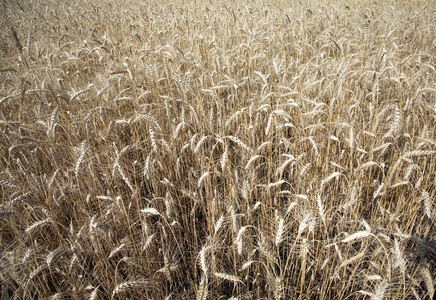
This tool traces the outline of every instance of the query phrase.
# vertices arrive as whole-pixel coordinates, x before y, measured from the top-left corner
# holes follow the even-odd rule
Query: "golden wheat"
[[[6,0],[1,3],[0,20],[0,247],[1,299],[126,299],[433,299],[436,267],[435,217],[436,123],[435,20],[436,6],[432,1],[408,2],[397,0],[375,1],[243,1],[134,1],[102,0],[62,3],[57,0],[16,1]]]

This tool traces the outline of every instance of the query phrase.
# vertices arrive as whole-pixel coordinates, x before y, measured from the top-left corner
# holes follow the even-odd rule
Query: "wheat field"
[[[432,1],[306,1],[221,0],[201,1],[157,1],[81,0],[65,2],[54,0],[2,0],[0,9],[0,261],[1,299],[435,299],[436,275],[436,3]]]

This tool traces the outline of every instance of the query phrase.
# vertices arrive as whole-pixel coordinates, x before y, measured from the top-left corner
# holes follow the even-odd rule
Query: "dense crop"
[[[436,254],[436,64],[436,4],[432,1],[291,1],[143,1],[89,0],[63,2],[51,0],[20,1],[4,0],[0,6],[0,252],[1,299],[390,299],[432,299],[435,292]]]

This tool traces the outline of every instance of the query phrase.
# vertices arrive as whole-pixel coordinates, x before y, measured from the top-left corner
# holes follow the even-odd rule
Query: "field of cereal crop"
[[[160,1],[81,0],[64,2],[56,0],[2,0],[0,6],[0,299],[420,299],[435,299],[436,256],[436,3],[432,1],[355,1],[260,0]]]

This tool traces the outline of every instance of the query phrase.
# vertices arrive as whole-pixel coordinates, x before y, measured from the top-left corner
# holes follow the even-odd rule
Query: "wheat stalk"
[[[278,224],[277,232],[276,233],[275,244],[277,248],[279,248],[281,243],[282,243],[284,230],[285,225],[284,223],[284,219],[282,218],[280,218]]]
[[[235,283],[243,283],[240,278],[234,275],[224,273],[220,273],[216,272],[215,275],[217,277],[221,279],[222,279]]]
[[[367,231],[359,231],[341,240],[342,243],[348,243],[353,242],[359,239],[367,237],[371,235],[371,233]]]
[[[424,209],[425,213],[429,219],[431,219],[432,213],[432,207],[430,195],[427,191],[423,190],[421,196],[420,201],[422,202]]]
[[[148,287],[149,283],[148,281],[142,280],[130,280],[132,281],[127,281],[116,286],[112,293],[112,298],[117,294],[121,292],[133,289],[139,288],[144,289]]]

